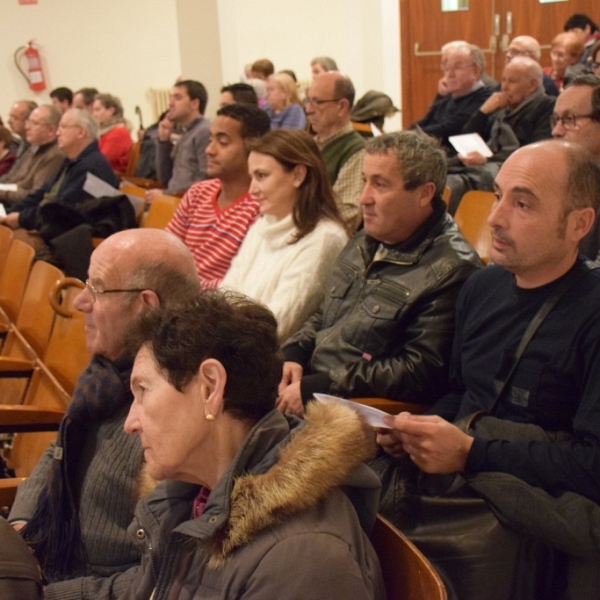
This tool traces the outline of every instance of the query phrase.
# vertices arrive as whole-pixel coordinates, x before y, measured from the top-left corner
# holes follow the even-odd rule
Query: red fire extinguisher
[[[19,48],[15,51],[14,58],[15,63],[18,69],[26,79],[31,90],[36,91],[42,91],[47,88],[42,67],[40,54],[32,39],[26,45]],[[27,60],[27,72],[24,71],[19,63],[23,55]]]

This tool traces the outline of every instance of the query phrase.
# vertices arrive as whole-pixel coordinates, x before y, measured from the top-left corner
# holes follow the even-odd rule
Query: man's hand
[[[303,367],[298,363],[290,361],[285,361],[283,367],[282,378],[279,385],[278,389],[279,395],[289,386],[294,383],[299,383],[303,375]]]
[[[452,424],[438,416],[414,415],[404,412],[390,420],[393,427],[392,435],[401,441],[403,450],[408,454],[413,462],[424,472],[434,474],[446,474],[463,471],[474,439]],[[387,446],[392,447],[390,442]]]
[[[496,111],[500,109],[505,108],[508,104],[508,99],[505,93],[501,91],[493,93],[482,105],[479,110],[483,113],[487,115],[491,114]]]
[[[19,212],[14,212],[8,214],[5,218],[0,219],[0,223],[14,230],[19,229],[20,226],[19,221]]]
[[[438,80],[437,91],[438,94],[443,95],[447,95],[448,93],[447,84],[445,76]]]
[[[406,453],[403,448],[402,442],[399,437],[399,434],[392,429],[377,428],[376,431],[377,435],[376,440],[377,444],[380,445],[385,452],[395,458],[399,458],[406,455]],[[391,426],[393,423],[393,417],[385,417],[385,419]]]
[[[487,158],[482,155],[478,152],[471,152],[466,155],[459,154],[458,157],[461,162],[467,166],[479,166],[487,163]]]
[[[282,412],[285,413],[293,414],[301,418],[304,416],[304,407],[302,401],[300,387],[300,382],[298,381],[287,386],[279,395],[276,402],[276,408]]]
[[[170,141],[174,128],[174,123],[168,117],[164,117],[159,123],[158,128],[158,139],[161,141]]]
[[[146,192],[145,198],[148,203],[151,203],[156,197],[165,193],[165,190],[159,188],[156,188],[148,190]]]

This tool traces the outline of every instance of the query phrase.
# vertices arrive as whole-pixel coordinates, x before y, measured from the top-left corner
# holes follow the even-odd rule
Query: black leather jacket
[[[309,400],[316,391],[348,397],[384,397],[411,402],[431,403],[445,391],[454,325],[454,307],[460,288],[469,275],[482,265],[474,250],[465,240],[451,217],[446,214],[440,200],[434,204],[434,213],[411,239],[394,246],[387,246],[361,232],[355,235],[342,252],[326,285],[325,297],[320,307],[298,332],[287,341],[283,349],[285,360],[297,362],[304,367],[301,390],[303,401]]]

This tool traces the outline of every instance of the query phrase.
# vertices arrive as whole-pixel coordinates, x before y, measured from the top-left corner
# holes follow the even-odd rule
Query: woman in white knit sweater
[[[314,141],[306,132],[298,130],[275,130],[249,143],[250,153],[248,163],[252,180],[249,192],[259,200],[261,216],[249,230],[222,283],[222,288],[234,289],[266,305],[278,319],[278,333],[281,343],[301,327],[304,322],[318,307],[323,297],[323,286],[338,256],[348,239],[348,233],[338,212],[332,190],[321,155]]]

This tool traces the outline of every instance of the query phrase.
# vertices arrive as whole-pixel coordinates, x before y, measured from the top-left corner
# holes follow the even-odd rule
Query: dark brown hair
[[[320,152],[315,142],[307,132],[299,130],[292,130],[281,129],[271,131],[261,138],[247,142],[247,147],[250,152],[256,152],[270,156],[279,162],[286,171],[290,171],[298,165],[304,165],[306,169],[306,175],[298,190],[299,196],[293,210],[293,220],[297,230],[293,243],[312,232],[321,219],[328,218],[338,223],[345,229],[345,225],[340,215],[336,204],[332,187]]]

